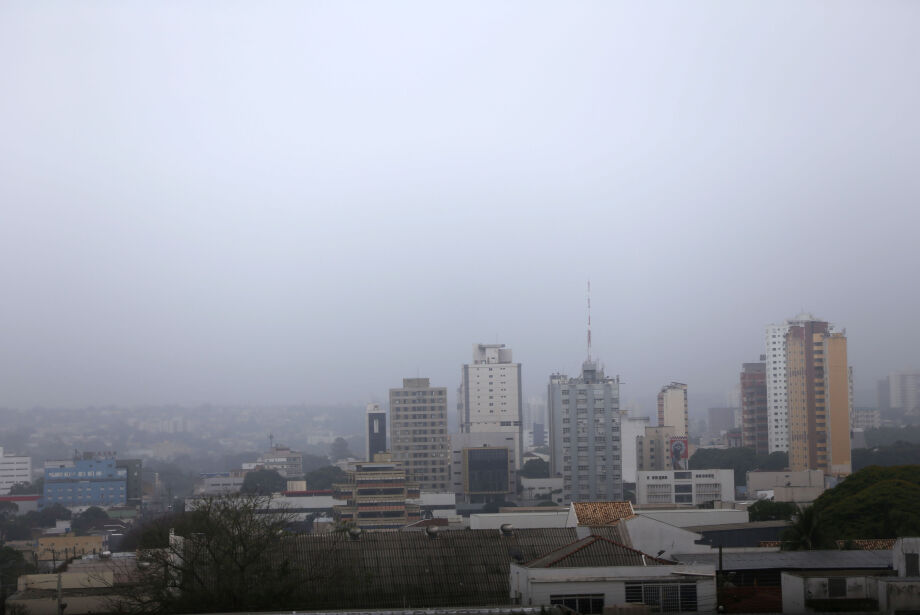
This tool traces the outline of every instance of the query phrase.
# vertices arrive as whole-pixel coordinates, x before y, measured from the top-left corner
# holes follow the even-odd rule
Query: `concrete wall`
[[[533,528],[565,528],[568,512],[548,512],[546,513],[510,513],[470,514],[470,529],[499,529],[502,525],[507,523],[518,529]]]
[[[787,614],[806,613],[805,600],[805,581],[802,577],[784,572],[781,575],[782,599],[783,613]]]
[[[720,525],[734,523],[749,523],[749,515],[746,510],[732,509],[687,509],[664,509],[660,510],[648,509],[637,509],[636,514],[678,527],[689,527],[709,525]]]
[[[898,577],[902,577],[906,576],[906,560],[905,553],[911,553],[920,554],[920,538],[914,537],[906,537],[898,539],[892,549],[893,567],[897,572]]]
[[[914,578],[879,578],[878,584],[879,613],[913,612],[920,610],[920,579]]]
[[[626,528],[633,548],[654,555],[663,550],[661,557],[667,558],[676,553],[708,553],[713,552],[709,546],[695,544],[695,541],[702,539],[701,535],[640,515],[628,520],[622,521]]]

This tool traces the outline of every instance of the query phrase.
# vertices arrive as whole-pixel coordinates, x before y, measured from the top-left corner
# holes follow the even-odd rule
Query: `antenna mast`
[[[591,313],[590,290],[590,280],[588,280],[587,285],[587,355],[588,361],[591,361],[592,340],[591,339]]]

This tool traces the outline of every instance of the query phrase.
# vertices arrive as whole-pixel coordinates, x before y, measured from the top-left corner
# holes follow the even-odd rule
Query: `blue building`
[[[126,504],[127,498],[127,486],[128,472],[126,468],[118,467],[114,454],[94,453],[83,453],[82,457],[61,461],[46,461],[45,468],[43,500],[45,505],[61,504],[66,507],[89,506],[114,506]]]

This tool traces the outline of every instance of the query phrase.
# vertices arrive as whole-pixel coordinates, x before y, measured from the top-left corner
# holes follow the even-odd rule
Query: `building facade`
[[[127,469],[117,467],[116,460],[113,454],[91,453],[84,453],[80,457],[71,460],[47,461],[45,465],[43,497],[46,505],[60,504],[66,507],[93,506],[115,506],[127,504]]]
[[[847,339],[843,333],[834,332],[827,322],[820,321],[806,321],[789,327],[785,337],[788,396],[789,450],[789,463],[792,470],[821,470],[830,475],[845,475],[851,472],[850,429],[851,373],[847,364]]]
[[[383,453],[387,451],[387,443],[386,412],[381,408],[380,404],[375,403],[371,403],[366,405],[366,444],[365,457],[368,462],[374,461],[374,456],[379,453]]]
[[[904,371],[890,374],[887,379],[888,390],[887,401],[891,409],[897,409],[910,416],[920,415],[920,371]]]
[[[734,471],[730,469],[702,469],[698,470],[640,471],[638,475],[637,488],[637,505],[682,505],[695,506],[715,501],[734,502]]]
[[[548,387],[548,404],[550,429],[551,475],[563,477],[563,496],[566,501],[605,500],[621,500],[623,496],[619,396],[619,377],[605,377],[604,370],[589,358],[583,363],[581,377],[573,378],[560,374],[551,375]]]
[[[768,404],[767,398],[766,367],[766,362],[742,363],[740,383],[742,414],[742,436],[743,446],[754,449],[758,455],[769,453]]]
[[[291,450],[288,446],[273,445],[270,450],[259,457],[258,461],[253,464],[244,464],[243,468],[247,470],[261,468],[267,470],[276,470],[283,478],[299,478],[303,477],[302,453]]]
[[[346,472],[346,481],[334,485],[334,499],[347,502],[334,507],[335,520],[353,523],[362,529],[371,530],[392,530],[401,528],[420,519],[420,509],[418,505],[406,502],[410,499],[418,499],[420,495],[418,483],[407,480],[406,472],[399,464],[370,462],[355,464],[353,468]]]
[[[458,425],[461,433],[507,433],[514,438],[514,466],[520,468],[524,440],[523,405],[520,364],[512,362],[512,351],[503,344],[475,344],[473,348],[473,359],[471,364],[463,365],[461,383],[458,392]]]
[[[516,490],[516,471],[514,459],[514,439],[512,434],[494,433],[461,433],[451,435],[450,439],[452,456],[452,478],[453,492],[458,495],[458,500],[468,504],[501,501]]]
[[[684,436],[689,436],[688,400],[687,395],[687,384],[673,382],[663,387],[658,395],[658,426],[673,426],[676,430],[675,435]]]
[[[27,456],[20,456],[9,454],[5,454],[2,447],[0,447],[0,495],[8,495],[12,486],[21,483],[31,483],[31,457]]]
[[[447,396],[445,387],[431,387],[428,378],[403,378],[403,388],[390,389],[389,394],[391,450],[393,460],[401,463],[411,480],[418,481],[422,490],[445,492],[451,489],[450,466],[450,450],[447,428]]]
[[[676,428],[672,426],[662,426],[654,427],[646,426],[642,436],[637,437],[636,450],[636,463],[637,471],[668,470],[674,469],[672,463],[669,446],[672,439],[678,437]]]

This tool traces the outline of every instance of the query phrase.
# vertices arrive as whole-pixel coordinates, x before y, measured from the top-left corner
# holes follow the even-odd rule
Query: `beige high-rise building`
[[[847,339],[843,333],[833,331],[826,321],[805,321],[790,326],[786,334],[786,380],[788,401],[789,439],[789,463],[792,471],[819,470],[831,475],[845,475],[851,473],[850,430],[850,372],[847,362]]]
[[[689,424],[688,415],[687,384],[673,382],[663,387],[658,395],[658,426],[669,426],[675,428],[675,436],[688,436]]]
[[[636,459],[637,471],[669,470],[673,469],[669,446],[671,438],[678,436],[676,427],[668,426],[649,427],[645,426],[644,435],[636,437]]]
[[[445,387],[431,387],[428,378],[403,378],[403,387],[389,390],[390,420],[390,445],[393,460],[401,463],[410,479],[418,482],[422,491],[446,492],[450,490],[450,449],[447,430],[447,396]]]

